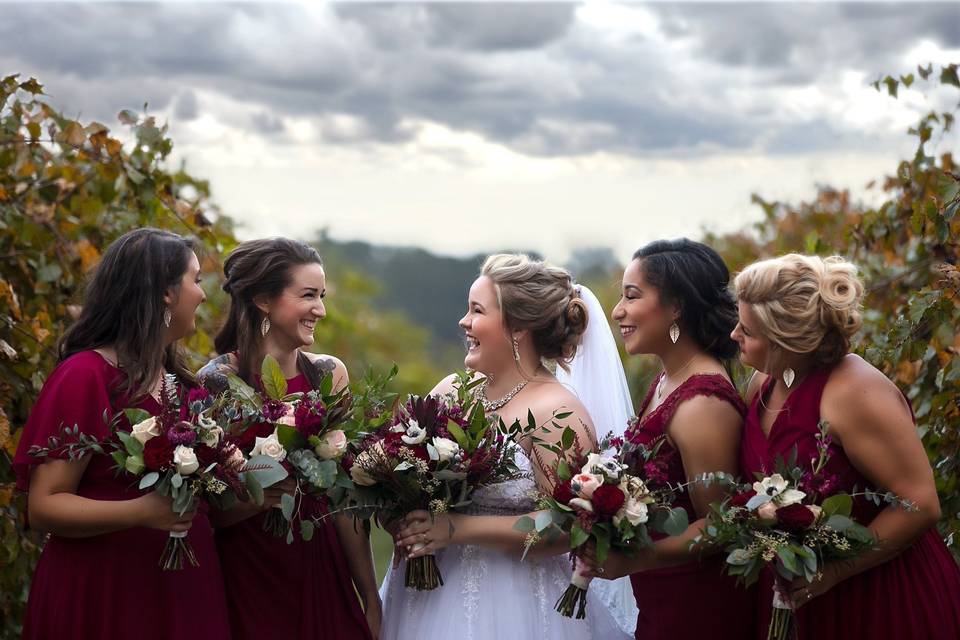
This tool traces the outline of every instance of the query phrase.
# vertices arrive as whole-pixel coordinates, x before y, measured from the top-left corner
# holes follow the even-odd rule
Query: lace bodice
[[[514,459],[521,473],[520,477],[479,488],[473,494],[472,503],[464,512],[476,515],[497,515],[524,514],[535,510],[536,504],[537,486],[532,471],[530,461],[525,451],[517,444],[512,445],[514,453]]]

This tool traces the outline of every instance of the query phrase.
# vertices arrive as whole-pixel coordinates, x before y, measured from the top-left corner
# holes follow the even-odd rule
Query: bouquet
[[[354,484],[349,496],[350,508],[362,510],[382,523],[397,520],[413,510],[424,509],[435,515],[470,505],[472,492],[479,487],[513,478],[518,474],[510,442],[520,430],[519,421],[507,429],[498,416],[485,414],[481,404],[472,398],[471,391],[479,381],[471,381],[469,375],[461,373],[456,392],[443,397],[425,396],[410,396],[391,419],[365,437],[342,461]],[[432,590],[444,583],[433,556],[427,555],[410,560],[406,565],[405,585],[418,590]]]
[[[266,456],[281,466],[298,481],[294,495],[284,494],[278,507],[268,513],[264,520],[263,529],[292,543],[294,539],[292,524],[297,520],[302,538],[309,541],[315,532],[313,519],[298,517],[305,492],[320,497],[337,488],[341,494],[351,485],[348,474],[339,464],[353,434],[352,397],[348,389],[333,393],[333,377],[325,374],[319,389],[306,393],[288,393],[286,380],[277,361],[268,354],[261,365],[262,393],[257,393],[236,375],[228,376],[230,404],[233,421],[229,429],[229,440],[253,456]]]
[[[680,535],[688,526],[687,513],[681,508],[670,508],[674,493],[684,487],[671,487],[657,474],[646,477],[632,473],[630,463],[638,459],[637,468],[651,469],[646,463],[655,459],[659,447],[649,448],[607,436],[600,444],[601,454],[584,450],[574,431],[567,427],[562,431],[559,446],[535,438],[536,445],[557,455],[556,463],[547,467],[541,463],[553,485],[552,495],[543,497],[539,504],[540,511],[535,518],[523,516],[514,527],[528,534],[524,554],[544,536],[553,537],[562,534],[568,535],[574,568],[570,584],[556,603],[555,609],[564,616],[582,619],[586,616],[586,596],[591,579],[585,576],[577,552],[591,542],[596,546],[597,562],[603,563],[611,549],[630,555],[653,544],[650,534],[651,529],[671,535]]]
[[[831,456],[827,422],[820,422],[817,440],[818,457],[811,460],[809,470],[796,465],[796,448],[788,461],[778,460],[781,471],[765,477],[758,474],[756,482],[737,486],[737,493],[720,503],[713,505],[702,533],[692,544],[707,543],[727,550],[726,571],[748,585],[755,583],[764,568],[772,569],[774,576],[773,613],[768,632],[768,640],[782,640],[795,636],[794,619],[795,606],[787,594],[786,585],[799,577],[813,583],[825,563],[834,560],[849,560],[875,548],[876,541],[868,529],[851,519],[853,497],[862,496],[878,505],[883,501],[910,509],[916,507],[890,493],[882,494],[868,490],[860,493],[837,492],[837,478],[825,472],[825,467]]]
[[[111,436],[102,441],[77,431],[76,427],[65,429],[62,437],[49,438],[47,447],[32,447],[31,455],[45,457],[55,450],[65,451],[70,459],[78,459],[90,453],[108,454],[114,459],[118,473],[125,472],[139,478],[138,488],[153,490],[172,499],[172,509],[181,516],[195,506],[198,500],[204,500],[220,509],[230,508],[239,500],[248,500],[251,493],[262,495],[262,481],[268,482],[276,473],[275,464],[268,459],[259,458],[249,461],[238,448],[223,439],[223,428],[210,416],[215,400],[205,389],[192,389],[186,396],[173,375],[165,374],[161,389],[161,411],[156,417],[141,409],[126,409],[111,420]],[[197,567],[198,562],[185,532],[171,532],[160,560],[160,566],[165,570],[183,569],[185,562]],[[122,415],[133,425],[129,432],[118,428]],[[63,444],[71,436],[74,442]]]

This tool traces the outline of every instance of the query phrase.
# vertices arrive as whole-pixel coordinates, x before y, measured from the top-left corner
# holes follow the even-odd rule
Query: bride
[[[523,473],[520,478],[478,489],[467,511],[431,517],[427,511],[413,511],[394,528],[397,553],[410,558],[433,553],[445,584],[432,591],[418,591],[404,587],[404,567],[395,565],[387,574],[381,591],[384,605],[380,640],[431,639],[486,640],[490,638],[546,638],[562,640],[620,640],[633,636],[628,623],[636,620],[636,612],[615,612],[608,603],[633,600],[621,597],[606,584],[602,591],[593,587],[586,620],[567,619],[554,611],[554,604],[569,583],[568,539],[536,543],[521,562],[525,534],[512,528],[519,516],[534,511],[537,493],[553,491],[546,472],[556,457],[541,447],[534,456],[528,437],[516,444],[514,459]],[[467,350],[464,365],[484,377],[475,394],[488,413],[498,413],[507,425],[518,419],[525,425],[530,411],[539,424],[548,423],[556,411],[571,412],[543,439],[558,442],[565,425],[573,429],[585,448],[596,448],[597,436],[588,410],[578,397],[576,379],[562,384],[543,363],[555,362],[561,373],[573,358],[588,327],[588,308],[567,271],[520,255],[499,254],[487,259],[469,292],[468,311],[459,323],[466,333]],[[592,381],[584,391],[598,405],[623,407],[618,424],[603,424],[604,429],[624,429],[630,405],[619,357],[615,358],[619,379],[604,395]],[[597,325],[613,343],[601,309],[590,293],[589,301],[596,306]],[[454,375],[435,386],[432,395],[453,392]]]

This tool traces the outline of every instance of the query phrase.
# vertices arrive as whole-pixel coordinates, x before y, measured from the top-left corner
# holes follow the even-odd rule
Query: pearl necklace
[[[482,383],[477,392],[477,398],[481,403],[486,413],[494,412],[506,405],[518,393],[527,385],[528,381],[524,379],[519,382],[514,388],[501,398],[493,401],[487,399],[486,395],[487,379]]]

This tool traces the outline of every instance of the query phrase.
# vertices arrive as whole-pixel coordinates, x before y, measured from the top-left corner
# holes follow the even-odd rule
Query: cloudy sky
[[[585,4],[129,3],[4,3],[0,12],[0,72],[37,76],[57,105],[72,115],[114,124],[117,111],[149,103],[151,112],[169,122],[177,154],[194,174],[210,179],[217,203],[242,223],[241,236],[284,234],[307,238],[323,227],[337,238],[426,247],[450,255],[526,246],[561,261],[578,247],[609,246],[622,258],[650,239],[739,229],[760,216],[749,195],[786,199],[810,197],[818,183],[847,187],[869,200],[864,184],[888,172],[911,146],[904,132],[921,110],[950,105],[948,93],[907,91],[895,102],[868,86],[882,74],[913,71],[918,63],[960,62],[960,3]],[[957,136],[942,143],[956,150]]]

